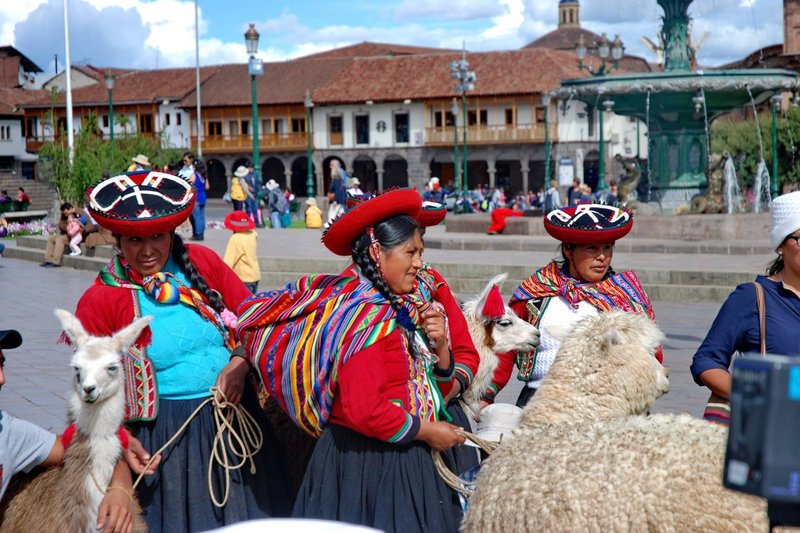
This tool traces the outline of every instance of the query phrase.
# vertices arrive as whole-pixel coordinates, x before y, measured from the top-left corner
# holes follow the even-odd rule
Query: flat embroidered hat
[[[580,204],[580,205],[553,210],[544,216],[544,227],[549,234],[561,242],[572,244],[599,244],[613,242],[627,235],[633,227],[633,219],[629,211],[612,206],[599,204]]]
[[[100,226],[114,233],[131,236],[149,236],[172,231],[185,221],[191,213],[196,199],[194,187],[184,177],[148,170],[139,170],[104,179],[87,189],[86,194],[88,208],[92,216]]]

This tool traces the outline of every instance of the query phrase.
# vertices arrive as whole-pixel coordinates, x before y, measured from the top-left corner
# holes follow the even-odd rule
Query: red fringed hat
[[[498,285],[493,285],[486,297],[481,313],[482,316],[496,320],[502,318],[505,314],[505,305]]]
[[[255,228],[255,223],[244,211],[236,210],[225,216],[224,223],[226,228],[235,232],[251,230]]]
[[[322,237],[322,243],[336,255],[345,256],[351,255],[353,242],[367,229],[390,217],[405,214],[415,219],[421,208],[421,198],[414,189],[404,189],[391,190],[360,202],[356,201],[351,209],[332,222],[330,226]]]
[[[422,204],[422,208],[416,218],[417,222],[424,227],[436,226],[444,220],[447,212],[445,205],[436,202],[424,201]]]
[[[552,211],[544,216],[544,227],[551,236],[562,242],[572,244],[597,244],[613,242],[627,235],[633,226],[633,219],[630,212],[616,207],[598,204],[583,204]]]
[[[148,170],[142,170],[127,173],[105,179],[87,189],[86,195],[88,207],[92,216],[100,226],[114,233],[131,236],[149,236],[174,230],[188,218],[195,204],[196,194],[191,183],[179,176]]]

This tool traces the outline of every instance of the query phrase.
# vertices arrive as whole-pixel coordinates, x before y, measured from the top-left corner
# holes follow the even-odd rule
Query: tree
[[[113,143],[108,142],[98,135],[97,115],[90,114],[85,120],[80,131],[74,141],[74,161],[71,168],[69,164],[69,152],[65,141],[44,143],[39,153],[41,165],[41,176],[55,188],[61,201],[68,201],[76,205],[82,205],[87,187],[101,180],[105,172],[114,175],[125,172],[130,164],[132,156],[139,153],[147,154],[154,165],[165,166],[170,163],[180,161],[183,149],[162,148],[161,138],[150,138],[137,134],[118,139]]]

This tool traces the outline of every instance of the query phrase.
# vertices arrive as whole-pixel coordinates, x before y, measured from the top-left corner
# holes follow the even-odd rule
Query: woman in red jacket
[[[464,441],[450,422],[436,381],[452,379],[454,365],[443,308],[430,295],[435,289],[434,277],[423,274],[421,230],[416,219],[422,203],[414,190],[393,190],[358,204],[330,226],[322,242],[337,255],[350,255],[357,268],[335,276],[310,276],[263,297],[248,300],[242,308],[238,327],[251,357],[269,391],[299,426],[319,437],[295,505],[294,516],[337,520],[374,527],[388,532],[457,531],[462,512],[457,497],[441,480],[431,459],[430,450],[444,451]]]
[[[164,452],[159,468],[136,489],[150,531],[203,531],[240,521],[289,513],[292,499],[283,491],[287,485],[281,452],[246,377],[250,367],[233,328],[235,317],[232,313],[250,293],[238,277],[212,250],[198,245],[186,245],[174,231],[192,212],[197,191],[182,177],[150,171],[137,171],[105,179],[87,190],[88,206],[96,223],[114,233],[119,251],[80,299],[76,315],[92,335],[110,335],[139,316],[150,315],[156,317],[124,358],[127,407],[126,425],[150,453],[158,449],[175,434],[195,410],[211,396],[211,387],[215,387],[233,404],[241,403],[252,415],[258,417],[265,439],[260,451],[254,457],[255,474],[247,467],[229,471],[231,482],[227,503],[216,507],[209,492],[209,460],[216,431],[213,404],[207,402],[176,442]],[[215,465],[211,478],[216,497],[221,499],[225,483],[221,466]],[[229,453],[230,464],[238,464],[240,459]]]

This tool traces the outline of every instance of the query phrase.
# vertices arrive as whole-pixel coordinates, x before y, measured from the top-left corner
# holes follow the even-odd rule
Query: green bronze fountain
[[[636,117],[648,125],[649,186],[659,197],[671,190],[685,190],[688,198],[706,185],[705,168],[708,161],[708,124],[721,115],[748,105],[758,105],[778,92],[797,92],[798,78],[794,72],[780,69],[728,69],[692,70],[692,53],[689,35],[690,19],[688,10],[693,0],[657,0],[664,12],[661,34],[664,44],[664,72],[607,74],[587,78],[564,81],[555,94],[563,103],[575,98],[594,109],[611,109],[618,115]]]

